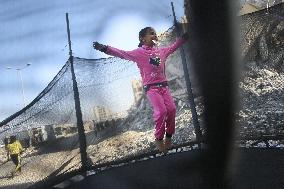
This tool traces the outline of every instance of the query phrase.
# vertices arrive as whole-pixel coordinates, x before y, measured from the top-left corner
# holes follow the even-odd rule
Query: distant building
[[[134,97],[134,99],[135,105],[141,97],[143,92],[142,88],[142,84],[141,80],[134,79],[133,81],[132,79],[132,86]]]
[[[245,3],[242,7],[239,12],[239,15],[243,15],[258,11],[259,10],[262,8],[254,4],[250,3]]]
[[[242,6],[239,12],[239,15],[243,15],[255,12],[263,9],[268,8],[273,6],[284,2],[284,0],[275,0],[271,1],[267,0],[247,0]]]
[[[284,2],[284,0],[247,0],[247,3],[250,3],[262,8],[267,8],[283,2]]]
[[[93,111],[95,119],[96,122],[100,122],[104,121],[109,120],[112,118],[111,113],[111,111],[107,108],[103,106],[95,106],[93,109]]]

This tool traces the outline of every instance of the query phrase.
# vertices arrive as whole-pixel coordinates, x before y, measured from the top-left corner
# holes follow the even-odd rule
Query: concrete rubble
[[[240,100],[241,106],[237,114],[238,131],[240,136],[251,136],[274,135],[284,134],[284,56],[284,21],[273,15],[266,15],[264,11],[253,14],[241,16],[241,52],[242,56],[241,75],[239,85]],[[144,93],[139,102],[130,108],[128,117],[118,123],[115,129],[107,129],[99,132],[96,140],[89,141],[87,151],[89,158],[95,165],[100,163],[107,162],[122,158],[126,156],[153,150],[155,148],[153,144],[154,138],[153,134],[154,124],[152,118],[152,109]],[[75,157],[62,171],[75,169],[79,167],[80,157],[78,148],[70,151],[61,151],[50,153],[38,154],[38,149],[26,149],[23,160],[23,169],[22,173],[14,178],[9,178],[9,174],[14,166],[11,161],[5,163],[6,159],[4,148],[0,148],[0,164],[1,169],[0,178],[0,187],[17,184],[24,184],[20,187],[24,188],[46,177],[52,172],[57,169],[67,160]],[[181,144],[187,141],[195,139],[194,129],[192,119],[185,88],[182,67],[180,63],[179,52],[172,55],[169,61],[168,70],[167,74],[170,79],[170,87],[177,105],[176,132],[173,139],[173,144]],[[202,98],[197,88],[198,84],[191,69],[190,70],[197,111],[202,130],[204,130],[202,115],[203,111]],[[275,146],[283,147],[283,139],[269,143]],[[274,12],[284,15],[279,6]],[[248,146],[252,144],[250,141],[243,145]]]

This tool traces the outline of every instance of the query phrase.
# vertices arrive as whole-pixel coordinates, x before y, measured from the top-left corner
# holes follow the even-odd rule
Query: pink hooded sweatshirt
[[[167,81],[165,73],[165,64],[167,57],[171,54],[185,42],[182,38],[178,38],[174,43],[167,47],[163,47],[159,48],[154,46],[152,47],[144,45],[143,46],[138,48],[131,51],[126,51],[114,48],[115,47],[108,46],[107,49],[106,54],[107,54],[124,59],[136,62],[141,74],[142,80],[144,86],[148,84],[158,83]],[[160,60],[159,63],[154,64],[150,63],[150,59],[156,58],[157,56]]]

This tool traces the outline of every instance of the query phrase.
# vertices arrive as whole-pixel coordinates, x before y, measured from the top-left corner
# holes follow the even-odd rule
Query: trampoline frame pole
[[[194,98],[192,90],[191,83],[190,79],[185,55],[184,49],[181,45],[180,50],[180,51],[182,62],[184,73],[184,75],[186,83],[186,87],[188,95],[187,94],[189,103],[192,115],[193,123],[195,131],[196,137],[196,139],[198,143],[198,147],[201,148],[201,144],[202,134],[198,120],[198,116],[196,110],[196,105],[194,101]],[[176,17],[173,2],[171,2],[172,11],[174,20],[174,24],[176,28],[177,35],[178,37],[181,36],[181,33]]]
[[[69,60],[71,67],[71,71],[73,87],[74,94],[75,108],[76,112],[77,124],[79,139],[80,151],[82,167],[82,170],[86,170],[87,168],[87,160],[86,143],[86,139],[83,122],[82,118],[82,114],[80,106],[80,101],[78,88],[76,80],[76,76],[74,70],[73,59],[71,45],[70,35],[69,22],[68,13],[66,13],[67,30],[68,36],[69,52],[69,56],[70,54]]]

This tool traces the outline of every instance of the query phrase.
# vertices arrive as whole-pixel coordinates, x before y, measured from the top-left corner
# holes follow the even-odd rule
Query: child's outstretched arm
[[[93,42],[93,45],[94,49],[98,50],[107,54],[110,55],[124,59],[132,61],[136,62],[135,61],[137,57],[135,51],[136,50],[130,51],[126,51],[122,50],[109,46],[101,44],[97,42]]]
[[[163,48],[166,58],[167,57],[180,47],[188,40],[189,36],[187,32],[185,33],[180,37],[178,38],[177,39],[174,43],[167,47]]]
[[[180,37],[184,40],[187,41],[189,39],[189,35],[187,31],[186,33],[185,33]]]

